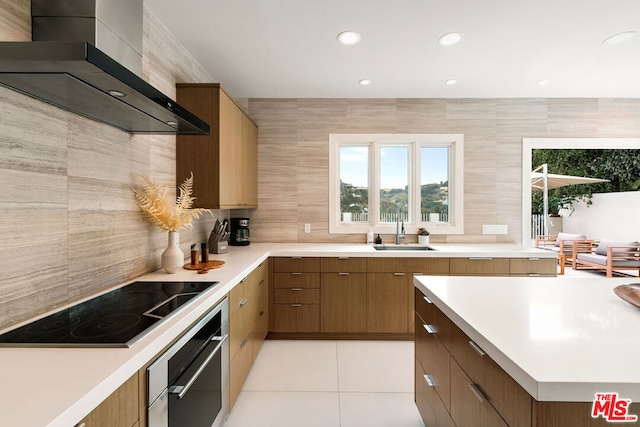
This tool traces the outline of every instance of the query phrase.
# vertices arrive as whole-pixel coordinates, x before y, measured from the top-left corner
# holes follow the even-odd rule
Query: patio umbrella
[[[548,234],[548,190],[573,185],[607,182],[610,180],[603,179],[564,175],[554,174],[548,173],[548,164],[544,164],[531,172],[531,186],[533,190],[539,191],[543,191],[544,219],[544,234]],[[538,172],[541,168],[543,172]]]

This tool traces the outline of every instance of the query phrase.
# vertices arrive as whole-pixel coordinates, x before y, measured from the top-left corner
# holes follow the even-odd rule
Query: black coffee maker
[[[250,244],[249,222],[249,218],[230,218],[230,231],[231,235],[230,237],[229,244],[233,246],[245,246]]]

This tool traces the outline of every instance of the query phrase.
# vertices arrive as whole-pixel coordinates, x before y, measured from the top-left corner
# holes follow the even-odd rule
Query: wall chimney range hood
[[[0,42],[0,85],[97,121],[113,126],[129,133],[209,135],[210,126],[145,81],[136,74],[141,68],[142,30],[142,0],[32,0],[32,42]],[[133,35],[133,49],[128,43],[131,36],[113,33],[123,28]],[[131,18],[139,22],[131,27]]]

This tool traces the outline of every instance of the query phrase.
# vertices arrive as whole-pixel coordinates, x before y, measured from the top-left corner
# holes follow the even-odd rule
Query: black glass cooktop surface
[[[124,347],[132,345],[166,317],[188,303],[199,294],[210,287],[215,286],[219,282],[135,282],[50,315],[0,335],[0,346],[81,347]]]

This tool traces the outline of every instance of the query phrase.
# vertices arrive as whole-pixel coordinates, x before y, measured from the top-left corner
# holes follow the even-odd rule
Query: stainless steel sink
[[[374,245],[374,248],[377,250],[402,251],[434,251],[437,250],[429,246],[417,245],[387,245],[384,244],[380,245]]]

